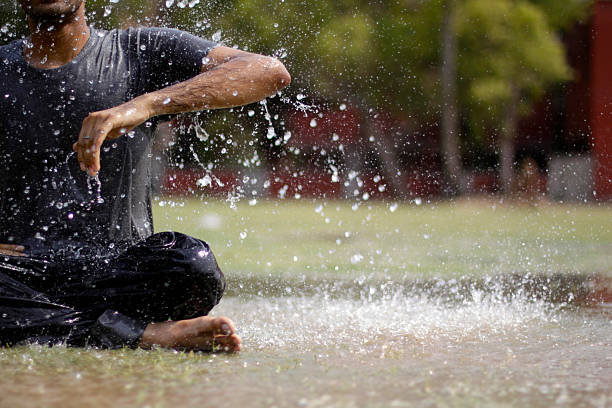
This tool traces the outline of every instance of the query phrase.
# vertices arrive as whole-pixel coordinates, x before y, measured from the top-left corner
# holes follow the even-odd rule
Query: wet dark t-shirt
[[[72,147],[78,136],[83,119],[90,113],[119,105],[135,97],[193,77],[199,73],[203,60],[215,44],[178,30],[153,28],[104,31],[92,29],[90,39],[76,58],[60,68],[44,70],[31,68],[22,57],[23,40],[0,47],[0,243],[22,244],[34,252],[72,242],[78,245],[130,244],[152,235],[151,189],[150,168],[153,121],[142,125],[129,135],[105,141],[102,147],[99,182],[81,171]]]

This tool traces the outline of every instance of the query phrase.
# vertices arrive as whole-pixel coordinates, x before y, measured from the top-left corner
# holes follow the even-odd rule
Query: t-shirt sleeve
[[[140,69],[139,84],[143,93],[150,92],[187,80],[199,74],[205,58],[217,44],[180,30],[165,28],[138,28],[130,30],[131,43],[139,61]]]

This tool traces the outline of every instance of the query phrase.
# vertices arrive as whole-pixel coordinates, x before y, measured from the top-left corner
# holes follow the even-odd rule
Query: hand
[[[131,101],[115,107],[105,110],[91,113],[84,119],[79,136],[78,141],[72,146],[77,155],[81,170],[86,171],[90,176],[94,176],[100,171],[100,152],[102,144],[106,139],[114,139],[127,133],[145,121],[150,118],[149,110],[145,101],[138,98]]]
[[[20,245],[6,244],[0,244],[0,254],[2,255],[21,256],[25,256],[27,255],[22,252],[24,251],[24,247]]]

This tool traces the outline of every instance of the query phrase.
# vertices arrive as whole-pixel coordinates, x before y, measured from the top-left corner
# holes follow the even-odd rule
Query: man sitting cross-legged
[[[274,94],[290,83],[290,76],[278,60],[217,45],[178,30],[150,28],[104,31],[86,26],[83,0],[19,0],[28,18],[31,36],[0,48],[0,110],[0,267],[0,343],[7,346],[31,341],[107,347],[150,347],[154,345],[182,349],[239,351],[242,345],[230,318],[206,316],[219,301],[225,288],[225,280],[207,243],[176,232],[153,233],[151,206],[150,171],[152,132],[159,115],[238,106],[257,101]]]

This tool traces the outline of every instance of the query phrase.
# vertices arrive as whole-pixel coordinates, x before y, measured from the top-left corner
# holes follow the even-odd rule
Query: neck
[[[89,39],[90,31],[86,23],[84,9],[84,4],[82,4],[71,16],[66,16],[65,19],[53,21],[37,21],[30,17],[28,19],[30,31],[30,36],[26,41],[24,46],[23,55],[27,63],[36,68],[43,69],[57,68],[68,63],[78,55]]]

